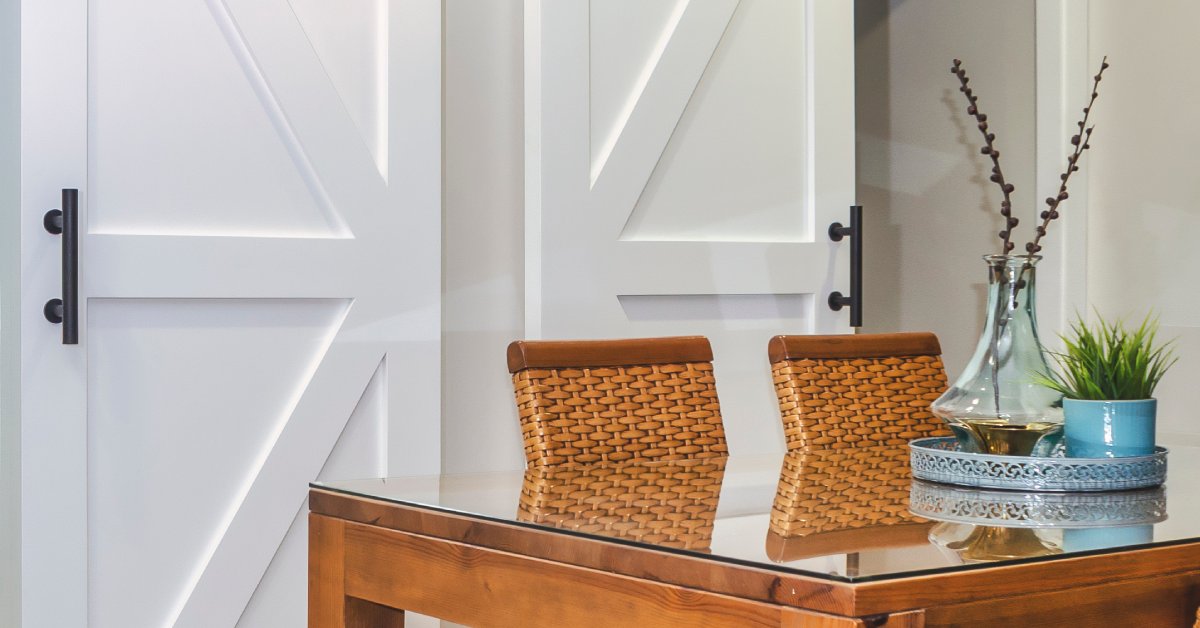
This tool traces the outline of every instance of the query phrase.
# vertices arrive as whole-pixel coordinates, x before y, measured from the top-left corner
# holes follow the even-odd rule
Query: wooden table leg
[[[345,628],[345,579],[344,575],[345,559],[345,525],[343,520],[310,513],[309,518],[309,577],[308,620],[309,628]]]
[[[345,595],[345,524],[343,520],[310,513],[309,518],[309,628],[403,628],[403,611]]]

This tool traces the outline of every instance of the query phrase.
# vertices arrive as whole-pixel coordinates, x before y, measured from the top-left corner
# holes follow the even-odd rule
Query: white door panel
[[[268,628],[306,625],[307,606],[297,603],[294,593],[307,587],[308,505],[306,501],[297,511],[287,534],[258,587],[257,593],[251,600],[237,624],[238,628]],[[386,390],[386,365],[381,365],[372,378],[338,440],[317,479],[324,480],[353,477],[378,477],[386,474]]]
[[[530,337],[565,338],[705,334],[712,339],[731,448],[741,452],[778,449],[783,443],[765,355],[767,338],[777,333],[835,333],[848,331],[846,312],[831,312],[825,302],[830,291],[848,289],[848,246],[828,241],[827,225],[846,220],[854,200],[853,5],[835,0],[667,0],[639,2],[529,0],[526,4],[526,247],[526,330]]]
[[[94,233],[237,235],[336,237],[347,230],[315,171],[244,37],[232,25],[234,19],[224,3],[124,1],[89,3],[89,226]]]
[[[202,2],[140,0],[40,1],[23,3],[22,345],[22,614],[25,626],[170,626],[301,625],[305,595],[304,505],[308,482],[318,477],[429,473],[439,471],[441,5],[435,0],[365,0],[345,6],[303,0],[209,0]],[[41,230],[41,213],[55,206],[61,187],[80,187],[80,346],[61,346],[58,328],[42,319],[41,304],[59,292],[58,239]]]
[[[89,572],[92,624],[100,626],[168,626],[179,593],[194,585],[195,569],[211,555],[214,532],[227,529],[239,501],[262,467],[262,454],[270,451],[296,405],[297,382],[309,382],[344,319],[349,304],[342,300],[156,299],[91,299],[88,316],[88,460]],[[212,369],[211,354],[227,356],[220,369]]]
[[[729,20],[722,37],[641,194],[622,233],[622,239],[659,241],[671,240],[804,242],[811,239],[805,208],[805,63],[804,2],[741,2]]]

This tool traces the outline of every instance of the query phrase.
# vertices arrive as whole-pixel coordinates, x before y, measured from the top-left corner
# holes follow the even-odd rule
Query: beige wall
[[[955,374],[969,356],[982,321],[984,274],[979,256],[997,249],[998,195],[987,179],[989,164],[978,152],[979,135],[965,114],[948,61],[962,57],[997,133],[1007,175],[1017,187],[1014,202],[1029,224],[1044,191],[1033,190],[1035,130],[1034,2],[998,3],[979,0],[856,1],[857,55],[858,194],[867,211],[866,331],[933,330],[942,338],[948,370]],[[1113,62],[1098,108],[1095,149],[1089,152],[1088,301],[1106,315],[1140,314],[1151,306],[1161,312],[1165,336],[1179,336],[1183,361],[1163,384],[1162,430],[1200,433],[1186,409],[1200,402],[1200,390],[1189,383],[1200,371],[1200,295],[1189,275],[1200,266],[1200,178],[1190,175],[1200,157],[1196,150],[1200,127],[1190,121],[1188,105],[1200,98],[1200,79],[1185,66],[1200,50],[1190,31],[1200,20],[1200,6],[1183,0],[1145,5],[1114,0],[1091,0],[1089,59],[1108,54]],[[508,341],[522,335],[522,3],[518,0],[447,0],[446,9],[445,337],[444,466],[449,473],[521,466],[520,440],[512,407],[480,409],[478,399],[507,396],[507,381],[479,375],[504,368],[503,350]]]
[[[1112,67],[1106,72],[1096,110],[1097,128],[1089,156],[1088,299],[1103,315],[1141,317],[1151,308],[1160,313],[1164,337],[1178,337],[1180,362],[1164,381],[1160,391],[1159,431],[1200,434],[1195,408],[1200,404],[1200,388],[1194,383],[1200,375],[1200,288],[1196,279],[1200,266],[1200,156],[1200,126],[1194,118],[1195,103],[1200,102],[1200,77],[1193,64],[1200,55],[1200,41],[1194,35],[1200,20],[1200,4],[1189,0],[1130,2],[1123,0],[1091,0],[1089,11],[1089,59],[1096,60],[1108,54]]]
[[[947,61],[962,57],[998,136],[1007,176],[1017,185],[1015,204],[1028,224],[1046,190],[1033,191],[1035,132],[1034,3],[945,0],[857,0],[857,100],[859,197],[867,213],[866,271],[867,331],[931,329],[942,338],[948,369],[955,374],[970,354],[982,316],[983,272],[977,255],[994,250],[998,221],[994,187],[986,181],[989,165],[978,153],[978,134],[965,116]],[[1193,276],[1200,268],[1200,179],[1192,174],[1200,164],[1200,127],[1191,118],[1191,104],[1200,100],[1200,77],[1189,66],[1200,53],[1193,26],[1200,22],[1200,4],[1184,0],[1132,3],[1125,0],[1089,0],[1088,61],[1092,67],[1106,54],[1112,62],[1095,113],[1096,137],[1083,165],[1088,177],[1087,260],[1087,304],[1108,317],[1140,317],[1152,309],[1160,314],[1165,337],[1177,337],[1181,361],[1160,388],[1160,432],[1200,434],[1191,409],[1200,404],[1200,389],[1191,383],[1200,375],[1200,294]],[[1043,322],[1043,336],[1061,332]]]
[[[859,199],[867,211],[866,331],[933,330],[942,338],[948,367],[955,372],[968,358],[982,323],[984,272],[979,256],[994,251],[1000,226],[996,191],[986,180],[989,165],[978,154],[978,135],[965,114],[948,62],[957,55],[967,62],[997,131],[1008,175],[1017,187],[1017,207],[1033,211],[1034,109],[1033,1],[994,3],[983,0],[856,1]],[[508,381],[488,375],[505,368],[503,353],[509,340],[523,336],[523,193],[522,0],[447,0],[445,7],[445,82],[444,331],[443,468],[454,473],[520,467],[523,463],[516,417],[512,408],[483,408],[478,401],[508,397]]]
[[[1034,193],[1035,95],[1034,3],[979,0],[856,0],[857,49],[856,68],[858,199],[865,207],[864,332],[931,330],[941,338],[947,368],[953,378],[969,358],[983,322],[986,277],[981,255],[999,252],[999,192],[989,180],[990,161],[979,153],[981,139],[949,70],[952,58],[962,59],[995,133],[1006,177],[1015,185],[1014,206],[1019,217],[1034,216],[1039,195]]]
[[[522,44],[523,16],[521,0],[445,0],[445,63],[443,289],[443,469],[452,473],[500,469],[520,469],[524,463],[514,405],[496,408],[480,401],[512,398],[510,382],[495,374],[506,372],[505,350],[509,341],[523,336],[523,55]]]

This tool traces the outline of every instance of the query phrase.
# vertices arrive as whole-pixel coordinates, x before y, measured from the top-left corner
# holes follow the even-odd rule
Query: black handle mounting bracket
[[[850,256],[850,296],[845,295],[838,291],[831,292],[827,302],[832,311],[839,311],[844,307],[850,307],[850,326],[855,327],[862,327],[862,206],[856,205],[851,207],[850,226],[845,226],[839,222],[834,222],[829,226],[828,234],[831,241],[838,242],[848,237],[851,245]]]
[[[44,316],[50,323],[63,324],[62,342],[66,345],[78,345],[78,191],[74,189],[62,189],[62,208],[47,211],[43,218],[43,226],[48,233],[62,236],[62,298],[54,298],[47,301],[43,309]]]

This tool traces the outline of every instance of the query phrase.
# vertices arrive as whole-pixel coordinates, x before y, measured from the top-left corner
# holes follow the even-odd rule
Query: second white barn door
[[[742,452],[778,449],[782,442],[766,357],[767,339],[777,333],[849,333],[847,311],[832,312],[825,303],[831,290],[848,291],[848,245],[829,242],[828,224],[846,221],[854,198],[853,3],[831,0],[530,0],[526,4],[526,327],[529,337],[562,338],[704,334],[713,340],[718,382],[732,449]]]

